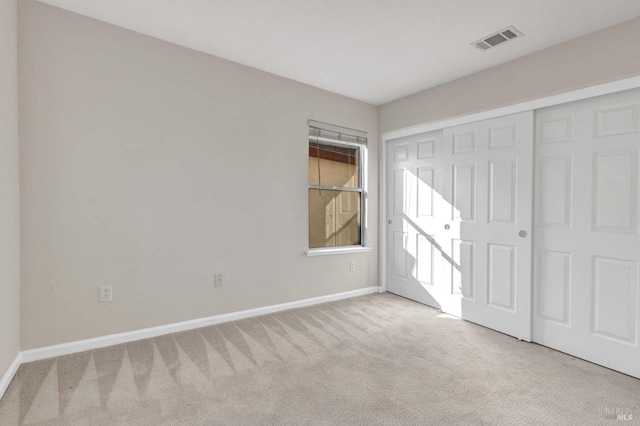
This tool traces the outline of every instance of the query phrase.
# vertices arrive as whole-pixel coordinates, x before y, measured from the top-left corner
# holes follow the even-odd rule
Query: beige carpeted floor
[[[634,419],[624,424],[640,424],[640,381],[555,351],[533,344],[520,342],[502,334],[441,314],[436,310],[386,293],[315,306],[23,365],[0,404],[0,424],[158,425],[162,424],[193,425],[237,424],[242,425],[399,425],[567,424],[584,425],[616,424],[612,409],[632,410]]]

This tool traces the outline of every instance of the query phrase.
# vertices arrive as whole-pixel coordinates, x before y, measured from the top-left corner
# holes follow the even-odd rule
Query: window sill
[[[345,247],[341,247],[321,248],[309,249],[306,253],[307,257],[317,256],[338,254],[355,253],[362,253],[369,252],[373,249],[371,247],[355,246],[349,246]]]

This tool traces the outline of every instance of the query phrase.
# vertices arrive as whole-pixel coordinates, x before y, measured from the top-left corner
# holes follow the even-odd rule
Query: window
[[[364,247],[363,223],[366,192],[365,194],[366,133],[309,120],[309,183],[308,196],[309,218],[309,248],[314,249],[346,247]]]

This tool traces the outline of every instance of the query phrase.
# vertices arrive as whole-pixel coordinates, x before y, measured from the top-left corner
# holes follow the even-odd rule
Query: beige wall
[[[367,131],[371,140],[377,140],[377,109],[372,106],[28,0],[23,0],[20,8],[21,172],[23,263],[22,345],[26,349],[378,285],[376,251],[367,254],[306,257],[307,241],[308,135],[307,118]],[[377,247],[377,146],[373,143],[369,152],[370,171],[369,232],[371,246]],[[98,286],[114,285],[114,302],[98,304]],[[224,272],[225,287],[214,289],[213,276]],[[349,272],[349,261],[357,261],[357,272]]]
[[[18,139],[18,92],[17,69],[17,0],[0,0],[0,379],[4,374],[20,349],[20,286],[19,219],[19,198],[18,167],[19,162]]]
[[[487,70],[379,107],[379,132],[384,132],[423,123],[460,116],[591,86],[640,75],[640,17],[621,24],[537,52]]]

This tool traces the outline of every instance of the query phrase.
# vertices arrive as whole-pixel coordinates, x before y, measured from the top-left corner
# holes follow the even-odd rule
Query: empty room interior
[[[0,0],[0,425],[480,425],[557,424],[596,425],[640,422],[640,3],[636,0],[494,0],[304,1]]]

